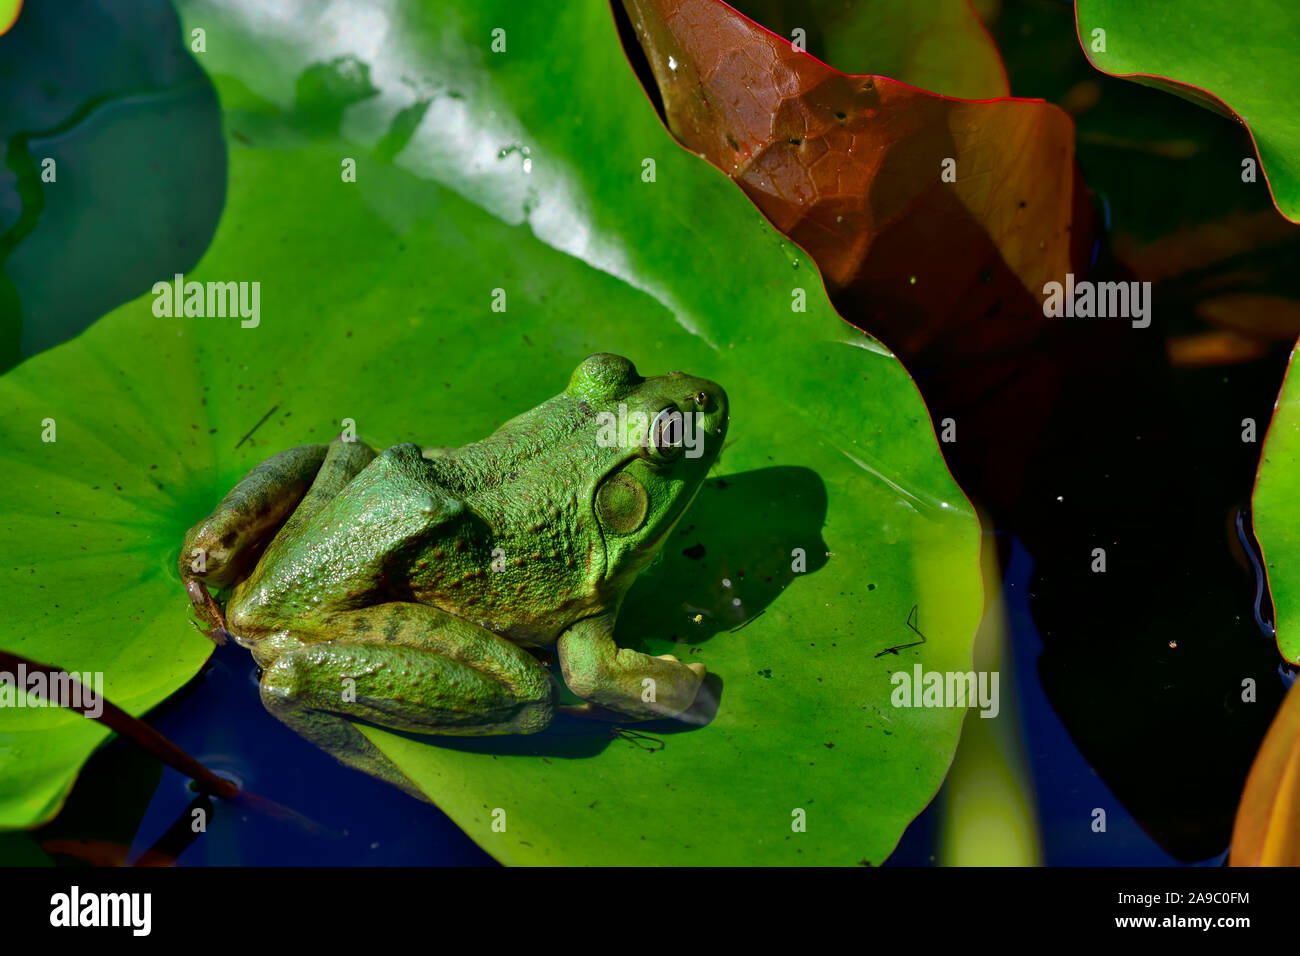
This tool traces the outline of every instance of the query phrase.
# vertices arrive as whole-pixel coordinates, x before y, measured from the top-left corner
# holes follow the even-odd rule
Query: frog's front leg
[[[580,620],[562,634],[558,643],[558,654],[565,682],[575,695],[601,708],[636,719],[644,720],[678,716],[693,705],[707,670],[702,663],[683,664],[671,655],[655,657],[617,646],[612,637],[612,615]]]
[[[555,712],[556,687],[549,673],[526,651],[499,636],[441,610],[424,605],[394,602],[367,609],[334,614],[305,626],[298,635],[308,642],[286,651],[263,672],[260,696],[269,712],[343,762],[385,780],[421,799],[429,799],[350,721],[358,720],[413,733],[466,736],[533,733],[549,727]]]

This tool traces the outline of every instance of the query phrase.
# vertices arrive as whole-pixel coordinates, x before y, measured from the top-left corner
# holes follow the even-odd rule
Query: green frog
[[[617,647],[612,636],[620,605],[639,572],[652,561],[693,499],[721,449],[728,425],[728,399],[718,384],[678,372],[643,378],[627,358],[601,353],[583,360],[562,393],[505,423],[485,439],[454,449],[398,445],[379,452],[354,439],[298,447],[276,454],[252,469],[184,539],[178,570],[198,615],[214,638],[233,637],[261,666],[260,697],[270,713],[344,762],[424,798],[417,786],[352,724],[353,719],[407,732],[440,735],[528,734],[544,730],[559,711],[623,721],[675,717],[692,708],[705,676],[705,665]],[[583,704],[560,707],[558,683],[542,662],[553,646],[566,686]],[[208,589],[229,594],[223,611]]]

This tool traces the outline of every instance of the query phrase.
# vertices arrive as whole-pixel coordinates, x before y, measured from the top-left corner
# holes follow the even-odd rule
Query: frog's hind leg
[[[340,436],[332,441],[311,485],[284,527],[284,533],[291,533],[304,524],[335,496],[376,457],[376,452],[368,444],[358,441],[346,441]]]
[[[306,494],[326,456],[326,445],[317,444],[296,447],[270,457],[253,468],[222,500],[211,514],[192,527],[184,537],[178,562],[181,579],[199,616],[214,630],[224,632],[224,623],[219,609],[207,591],[208,584],[217,589],[229,588],[250,570],[265,544]]]
[[[547,728],[555,715],[556,685],[548,672],[526,651],[495,634],[438,609],[419,604],[391,603],[367,609],[336,614],[310,626],[318,640],[287,650],[262,673],[261,697],[269,712],[343,762],[395,785],[423,800],[429,798],[351,722],[357,720],[397,730],[423,734],[468,736],[533,733]]]
[[[200,618],[210,627],[209,636],[224,637],[225,625],[220,609],[206,588],[227,589],[248,575],[271,540],[285,528],[296,529],[318,511],[376,456],[367,444],[336,439],[328,445],[304,445],[276,454],[254,468],[228,493],[215,510],[187,533],[182,546],[179,564],[181,577]]]

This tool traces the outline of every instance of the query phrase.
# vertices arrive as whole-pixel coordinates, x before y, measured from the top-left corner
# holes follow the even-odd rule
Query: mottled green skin
[[[582,362],[563,393],[506,423],[484,440],[456,449],[422,450],[411,443],[375,453],[362,443],[341,441],[283,452],[254,469],[185,540],[179,568],[200,615],[250,649],[263,668],[262,699],[274,714],[345,761],[416,793],[415,788],[346,718],[432,734],[530,733],[547,727],[556,712],[554,679],[524,647],[555,645],[569,690],[600,710],[637,720],[679,714],[693,705],[705,668],[615,647],[610,635],[622,598],[691,502],[721,448],[729,415],[726,397],[719,385],[679,373],[642,379],[626,359],[601,353]],[[601,412],[619,415],[620,407],[651,420],[665,408],[700,417],[703,453],[696,457],[665,447],[610,443],[596,416]],[[223,622],[207,585],[231,590]],[[199,550],[207,559],[201,571],[191,561]]]

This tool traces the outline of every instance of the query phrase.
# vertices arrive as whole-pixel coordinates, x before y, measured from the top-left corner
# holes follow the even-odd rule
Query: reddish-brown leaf
[[[995,281],[1008,273],[1039,303],[1044,282],[1062,279],[1071,268],[1070,243],[1074,197],[1073,124],[1066,112],[1039,100],[966,101],[937,96],[882,77],[845,75],[801,52],[717,0],[625,0],[661,90],[670,126],[683,143],[735,178],[763,212],[813,257],[834,291],[856,286],[873,305],[870,325],[904,356],[918,351],[944,329],[993,309],[1006,294]],[[1003,326],[1001,338],[1026,341],[1036,323],[1008,313],[1005,307],[989,320]],[[956,182],[944,182],[941,175],[947,160],[955,162]],[[985,321],[978,336],[991,334]]]

